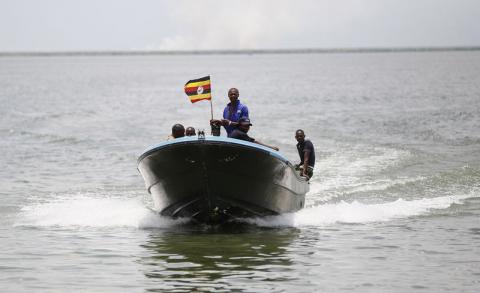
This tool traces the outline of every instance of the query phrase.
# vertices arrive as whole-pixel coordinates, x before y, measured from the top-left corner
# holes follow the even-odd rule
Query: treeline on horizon
[[[455,46],[453,47],[394,47],[362,48],[321,48],[287,49],[252,49],[230,50],[133,50],[129,51],[127,50],[83,51],[22,51],[0,52],[0,57],[11,56],[116,56],[147,55],[203,55],[254,54],[305,54],[328,53],[377,53],[400,52],[428,52],[451,51],[480,51],[480,46]]]

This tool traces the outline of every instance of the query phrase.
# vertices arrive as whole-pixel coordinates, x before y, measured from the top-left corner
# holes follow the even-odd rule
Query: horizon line
[[[308,48],[286,49],[221,49],[199,50],[82,50],[60,51],[0,51],[0,57],[6,57],[49,56],[131,56],[154,55],[240,55],[245,54],[249,55],[254,54],[294,54],[349,53],[379,53],[402,52],[419,52],[464,51],[480,51],[480,46],[439,46],[423,47],[368,47],[346,48]]]

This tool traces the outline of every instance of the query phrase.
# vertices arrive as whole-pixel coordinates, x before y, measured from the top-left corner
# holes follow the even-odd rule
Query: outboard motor
[[[205,134],[203,130],[199,130],[198,133],[198,139],[201,140],[205,140]]]

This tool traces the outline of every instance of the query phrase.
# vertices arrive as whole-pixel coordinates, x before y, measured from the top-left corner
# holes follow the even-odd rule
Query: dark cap
[[[248,125],[252,126],[252,125],[249,118],[247,117],[244,117],[240,118],[238,122],[240,126],[241,125]]]

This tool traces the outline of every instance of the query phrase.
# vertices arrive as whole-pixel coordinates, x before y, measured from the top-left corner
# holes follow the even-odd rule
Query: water
[[[480,52],[454,52],[251,55],[0,57],[0,163],[0,286],[4,292],[103,292],[231,292],[412,292],[478,292],[480,287],[480,71]],[[218,118],[225,103],[227,89],[234,86],[240,89],[240,99],[249,106],[253,124],[251,136],[277,147],[293,161],[297,160],[294,135],[296,129],[303,128],[316,147],[318,159],[306,208],[297,213],[262,219],[251,219],[225,226],[193,225],[187,221],[161,218],[149,209],[152,204],[136,167],[136,158],[146,148],[165,139],[174,122],[207,130],[211,107],[208,102],[190,103],[183,93],[184,82],[208,74],[212,76],[214,114]]]

